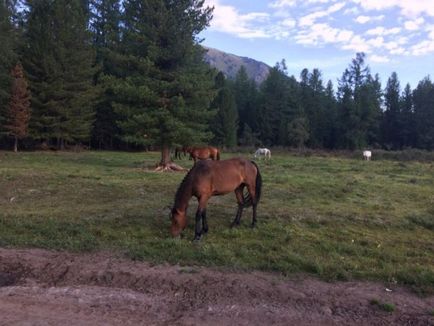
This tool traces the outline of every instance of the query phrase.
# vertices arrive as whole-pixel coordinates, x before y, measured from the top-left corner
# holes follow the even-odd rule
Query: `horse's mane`
[[[181,197],[186,186],[193,169],[189,169],[191,170],[185,175],[178,188],[175,195],[174,201],[174,205],[172,209],[175,208],[176,204],[181,200]]]

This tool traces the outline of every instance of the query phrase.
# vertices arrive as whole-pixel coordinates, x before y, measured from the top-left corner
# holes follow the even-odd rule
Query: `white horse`
[[[363,155],[364,159],[368,161],[370,160],[372,156],[372,152],[368,150],[364,150],[366,151],[363,151]]]
[[[261,156],[262,155],[267,159],[271,159],[271,151],[269,149],[265,148],[258,148],[254,154],[254,157],[257,158]]]

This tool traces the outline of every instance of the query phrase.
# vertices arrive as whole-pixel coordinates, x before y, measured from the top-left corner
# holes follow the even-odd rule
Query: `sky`
[[[434,75],[434,0],[267,0],[205,0],[205,4],[214,8],[213,17],[209,27],[198,36],[204,39],[203,45],[241,56],[249,57],[272,66],[284,59],[288,68],[288,74],[298,78],[302,69],[307,68],[311,70],[316,67],[322,72],[324,84],[330,79],[335,85],[358,51],[367,54],[366,62],[373,74],[378,73],[384,88],[392,72],[397,72],[402,90],[408,82],[414,89],[423,78],[429,75]]]

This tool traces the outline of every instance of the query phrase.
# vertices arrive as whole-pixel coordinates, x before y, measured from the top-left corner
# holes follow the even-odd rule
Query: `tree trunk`
[[[167,166],[170,162],[171,164],[170,153],[170,148],[167,146],[163,146],[162,150],[161,151],[161,158],[160,165]]]
[[[171,158],[170,157],[170,147],[168,146],[163,146],[161,150],[161,160],[159,164],[156,168],[156,171],[185,171],[186,169],[172,162]]]
[[[14,145],[14,152],[16,153],[18,150],[18,138],[19,137],[15,136]]]

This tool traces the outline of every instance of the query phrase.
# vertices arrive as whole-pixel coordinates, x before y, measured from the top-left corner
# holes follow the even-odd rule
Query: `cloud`
[[[343,29],[334,28],[324,23],[311,25],[310,29],[307,29],[299,32],[295,37],[295,39],[298,44],[311,45],[321,45],[333,43],[338,44],[342,44],[348,42],[353,38],[354,34],[352,31]]]
[[[338,50],[367,53],[373,62],[382,63],[390,62],[397,56],[419,56],[434,53],[434,21],[430,16],[432,12],[434,18],[434,0],[351,0],[345,2],[341,0],[275,0],[268,4],[262,5],[263,10],[249,12],[241,10],[230,4],[230,0],[206,0],[206,5],[215,7],[210,29],[233,35],[240,38],[264,38],[287,41],[289,43],[314,48],[333,47]],[[428,6],[429,1],[432,5]]]
[[[410,31],[414,31],[419,29],[420,27],[424,22],[425,21],[424,18],[421,17],[415,20],[410,21],[406,21],[404,24],[405,29],[409,30]]]
[[[434,52],[434,40],[424,40],[410,47],[410,53],[415,56],[419,56],[429,54]]]
[[[387,29],[381,26],[378,26],[378,27],[371,29],[367,31],[366,32],[367,35],[384,35],[382,36],[398,34],[401,32],[401,28],[398,27]]]
[[[242,38],[267,38],[271,36],[263,29],[254,26],[259,22],[266,22],[269,17],[269,13],[254,12],[246,14],[241,14],[234,6],[223,5],[217,0],[206,0],[206,6],[214,6],[213,18],[211,22],[211,29],[235,35]]]
[[[324,4],[334,2],[337,0],[304,0],[306,1],[300,0],[279,0],[272,2],[269,6],[272,8],[276,8],[293,7],[296,5],[301,3],[306,4]]]
[[[375,38],[373,38],[368,40],[367,43],[368,44],[373,47],[375,48],[379,48],[384,46],[384,38],[380,36],[379,36]]]
[[[296,5],[297,0],[277,0],[279,1],[275,1],[270,4],[270,7],[274,8],[291,7]]]
[[[300,18],[299,23],[300,26],[309,26],[313,25],[318,18],[326,17],[336,12],[341,10],[345,5],[342,1],[331,6],[326,10],[318,11],[307,15]]]
[[[368,16],[359,16],[354,20],[357,22],[361,24],[364,24],[370,21],[372,19]]]
[[[384,15],[376,16],[366,16],[363,15],[359,16],[354,20],[360,24],[364,24],[369,22],[378,21],[379,21],[383,20],[385,16]]]
[[[353,2],[359,5],[365,10],[377,10],[377,11],[395,8],[399,8],[402,15],[406,17],[413,18],[419,17],[421,14],[425,14],[429,16],[434,16],[434,6],[432,0],[353,0]]]
[[[383,56],[377,55],[373,54],[375,55],[370,55],[368,58],[370,61],[378,63],[386,63],[390,62],[390,58],[386,57],[388,56]]]
[[[434,40],[434,25],[430,25],[426,27],[426,30],[428,34],[428,37],[433,40]]]
[[[371,52],[371,48],[367,41],[359,35],[354,35],[349,42],[342,46],[342,49],[357,52],[362,52],[369,53]]]

